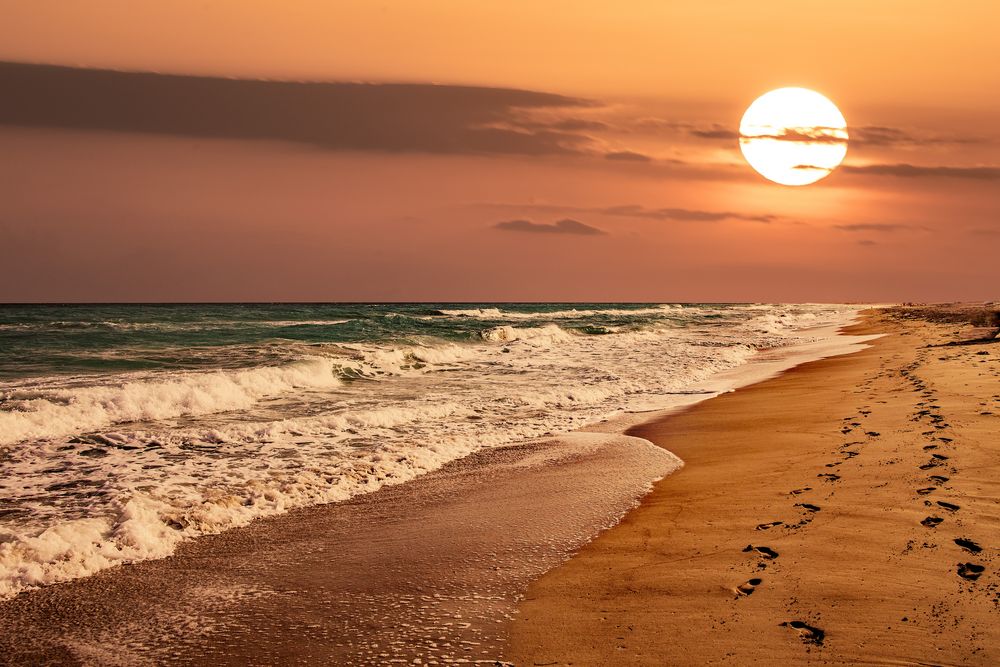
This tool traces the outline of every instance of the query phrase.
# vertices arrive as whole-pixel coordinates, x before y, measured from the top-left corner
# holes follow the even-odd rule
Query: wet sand
[[[307,508],[183,544],[173,557],[110,569],[87,578],[26,592],[0,605],[0,664],[174,665],[376,665],[422,661],[427,664],[493,664],[502,655],[508,621],[529,582],[558,563],[630,509],[654,481],[678,467],[677,458],[646,441],[617,434],[580,433],[553,440],[483,451],[408,483],[390,487],[337,504]]]
[[[534,581],[513,622],[507,657],[519,665],[854,664],[1000,664],[1000,578],[997,573],[1000,518],[1000,344],[928,347],[983,334],[966,325],[894,319],[875,313],[849,333],[890,333],[860,353],[805,364],[769,381],[701,403],[686,411],[629,430],[681,456],[686,467],[658,483],[639,507],[564,564]]]

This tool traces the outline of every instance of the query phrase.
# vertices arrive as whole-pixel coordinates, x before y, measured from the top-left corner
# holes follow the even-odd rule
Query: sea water
[[[816,339],[816,327],[842,322],[855,308],[834,305],[586,304],[231,304],[223,305],[0,306],[0,599],[30,587],[80,577],[123,562],[167,556],[180,542],[302,506],[336,501],[414,478],[472,452],[571,430],[627,411],[669,405],[678,394],[697,393],[710,377],[745,364],[761,351]]]

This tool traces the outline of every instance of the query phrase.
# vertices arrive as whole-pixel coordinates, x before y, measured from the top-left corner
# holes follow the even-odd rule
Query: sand
[[[889,333],[862,352],[814,362],[630,429],[626,436],[599,432],[481,452],[411,482],[333,505],[303,509],[183,545],[173,557],[108,570],[88,578],[32,591],[0,604],[0,664],[416,664],[489,664],[506,659],[522,665],[790,664],[813,661],[834,664],[1000,664],[1000,592],[996,568],[1000,473],[1000,345],[926,346],[976,335],[968,326],[871,316],[851,334]],[[647,483],[676,467],[675,459],[655,445],[680,455],[686,466],[657,483],[633,510]],[[621,524],[599,532],[622,514]]]
[[[850,333],[888,332],[861,353],[804,364],[776,378],[700,404],[685,412],[631,429],[630,434],[651,440],[683,458],[686,467],[658,483],[639,507],[564,564],[532,583],[511,627],[507,657],[519,665],[852,664],[1000,664],[1000,577],[997,573],[1000,517],[1000,345],[927,346],[977,336],[970,326],[898,319],[872,313]]]

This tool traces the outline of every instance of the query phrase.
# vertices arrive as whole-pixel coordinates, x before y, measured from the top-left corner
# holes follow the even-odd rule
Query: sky
[[[743,1],[543,2],[232,0],[194,1],[0,0],[0,301],[927,301],[996,299],[1000,270],[1000,71],[1000,3],[862,2]],[[785,85],[821,91],[843,111],[850,137],[846,161],[813,186],[789,187],[766,181],[745,163],[739,148],[739,118],[757,96]]]

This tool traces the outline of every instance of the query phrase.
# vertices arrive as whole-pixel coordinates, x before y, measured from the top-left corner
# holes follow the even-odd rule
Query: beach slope
[[[814,661],[829,664],[997,664],[1000,660],[1000,592],[996,558],[1000,528],[1000,344],[941,345],[982,335],[969,325],[902,318],[890,313],[871,313],[849,333],[886,333],[864,352],[804,364],[779,377],[700,404],[687,411],[630,430],[682,457],[686,467],[658,483],[638,508],[567,562],[533,583],[512,626],[509,658],[519,665],[789,664]]]

